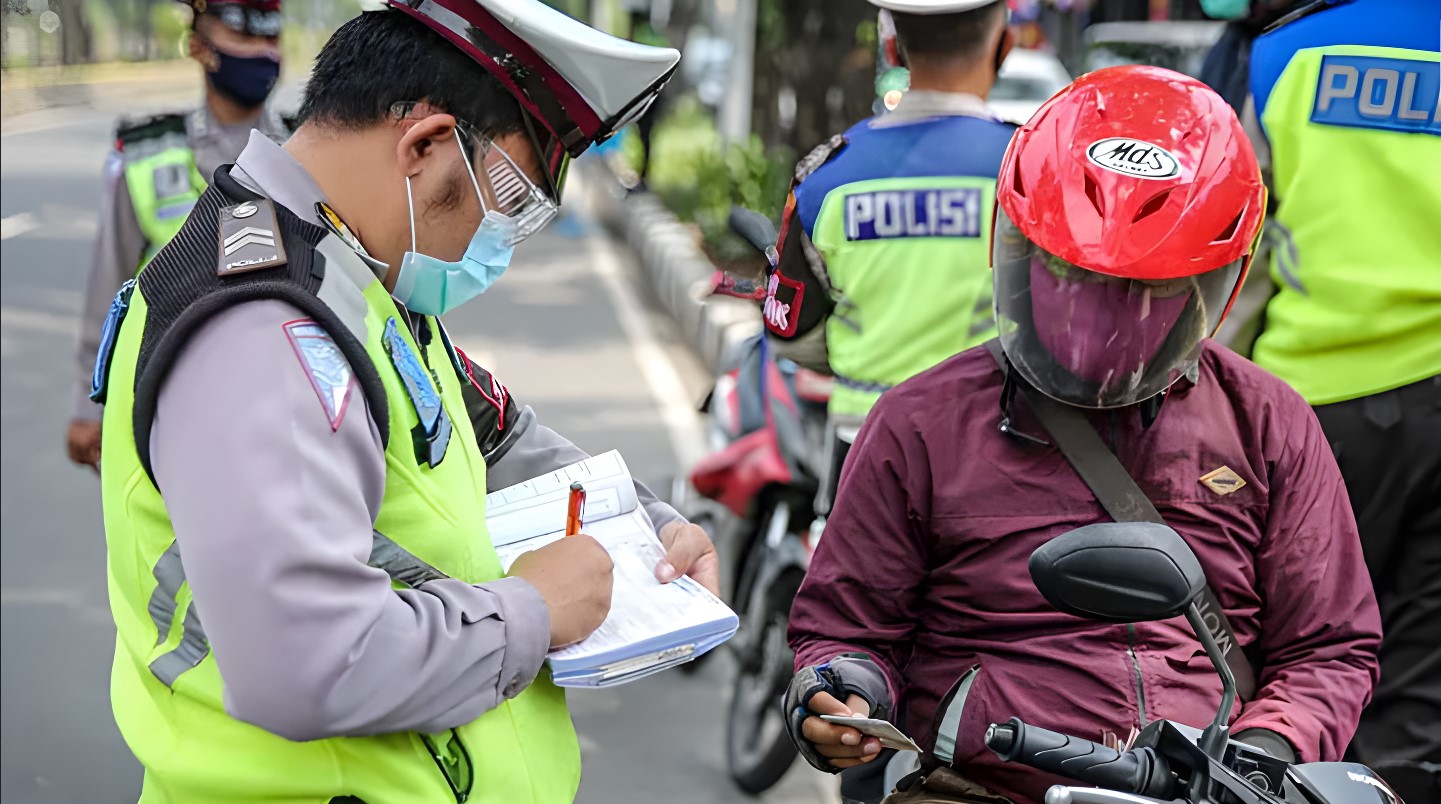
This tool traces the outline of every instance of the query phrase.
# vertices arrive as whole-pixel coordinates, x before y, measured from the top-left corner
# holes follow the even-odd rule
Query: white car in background
[[[1012,50],[1003,64],[988,99],[988,105],[1006,121],[1022,125],[1048,99],[1071,82],[1072,77],[1058,59],[1042,51],[1018,49]]]
[[[1213,21],[1102,22],[1091,26],[1084,31],[1085,50],[1081,60],[1083,72],[1119,65],[1142,64],[1163,67],[1194,77],[1199,76],[1205,57],[1224,31],[1225,23]]]

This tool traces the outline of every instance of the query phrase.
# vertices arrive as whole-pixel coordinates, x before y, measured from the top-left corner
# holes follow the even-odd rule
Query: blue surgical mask
[[[456,262],[449,262],[416,252],[413,200],[410,191],[410,178],[406,178],[412,235],[412,249],[404,254],[393,295],[411,310],[426,315],[442,315],[483,293],[503,274],[510,262],[517,237],[517,225],[514,219],[486,206],[469,159],[461,146],[461,155],[483,211],[482,219],[462,258]]]
[[[1250,0],[1201,0],[1200,4],[1204,13],[1211,18],[1219,20],[1238,20],[1246,18],[1250,11]]]

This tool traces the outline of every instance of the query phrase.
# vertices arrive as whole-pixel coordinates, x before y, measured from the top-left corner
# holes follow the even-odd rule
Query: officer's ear
[[[422,171],[443,145],[456,135],[456,120],[451,114],[435,113],[423,117],[402,119],[399,124],[403,132],[396,146],[397,162],[403,175],[413,177]]]

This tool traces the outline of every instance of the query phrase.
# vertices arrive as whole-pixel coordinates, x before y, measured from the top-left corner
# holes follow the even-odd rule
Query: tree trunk
[[[761,0],[758,12],[758,31],[754,74],[753,129],[768,146],[787,146],[800,155],[869,115],[874,95],[874,45],[858,42],[858,32],[866,25],[874,26],[877,9],[865,0]],[[781,108],[782,99],[794,97],[794,111]]]
[[[58,13],[61,23],[59,32],[61,39],[61,63],[67,65],[87,63],[93,60],[93,41],[89,23],[84,12],[84,0],[60,0],[52,3],[52,9]]]
[[[139,39],[143,44],[142,58],[147,61],[154,59],[156,52],[154,37],[152,12],[153,0],[136,0],[139,17]]]

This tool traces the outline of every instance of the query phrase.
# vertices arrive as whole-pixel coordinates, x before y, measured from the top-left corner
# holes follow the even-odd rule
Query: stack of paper
[[[603,687],[624,683],[694,659],[730,638],[738,627],[738,617],[721,601],[689,577],[664,585],[655,580],[654,568],[665,554],[653,527],[637,499],[632,478],[618,452],[612,451],[487,495],[487,525],[502,565],[508,569],[517,556],[563,537],[570,483],[580,481],[587,491],[584,532],[595,538],[611,555],[615,567],[611,611],[599,629],[580,643],[550,652],[548,659],[556,685],[575,687]]]

